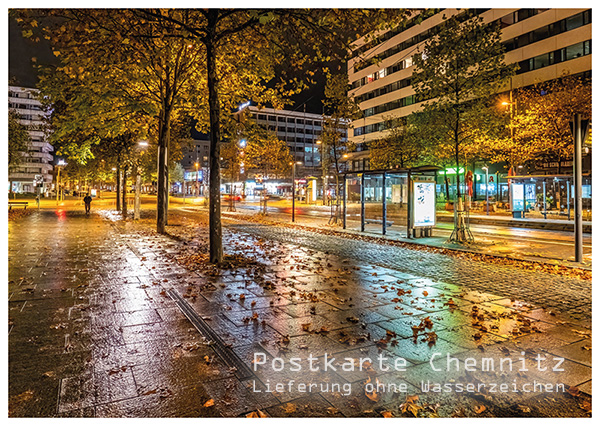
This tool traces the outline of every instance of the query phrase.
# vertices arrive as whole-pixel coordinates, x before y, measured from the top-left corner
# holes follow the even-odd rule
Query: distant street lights
[[[290,163],[292,166],[292,222],[295,222],[295,194],[296,190],[295,181],[295,175],[296,165],[298,164],[299,165],[303,163],[299,161],[294,162]]]

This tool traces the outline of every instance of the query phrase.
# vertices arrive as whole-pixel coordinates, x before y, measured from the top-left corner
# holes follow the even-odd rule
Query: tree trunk
[[[121,177],[120,160],[120,156],[117,156],[116,179],[116,210],[119,211],[121,210],[121,200],[120,196],[121,186]]]
[[[141,177],[139,169],[139,167],[136,167],[136,172],[135,191],[134,214],[134,220],[139,220],[140,218],[140,205],[141,207],[140,195],[141,187],[140,189],[141,183]]]
[[[457,142],[456,147],[455,163],[456,169],[456,188],[457,192],[456,193],[457,199],[461,198],[460,181],[460,163],[458,151],[458,144]]]
[[[158,159],[157,200],[157,232],[163,234],[166,232],[165,227],[167,223],[167,199],[168,195],[167,188],[167,165],[169,138],[170,111],[164,102],[161,113],[161,119],[159,123]]]
[[[125,220],[127,216],[127,172],[128,166],[125,164],[123,168],[122,192],[122,215]]]
[[[448,180],[446,168],[445,167],[444,172],[445,185],[446,195],[446,200],[447,202],[451,202],[450,198],[449,187],[449,180]]]
[[[218,11],[214,9],[209,9],[207,13],[208,15],[208,29],[209,33],[207,37],[206,49],[208,97],[210,124],[210,165],[209,188],[209,261],[214,264],[221,264],[223,259],[222,236],[220,194],[220,148],[219,144],[220,136],[220,110],[218,90],[218,82],[216,66],[215,33],[218,15]]]

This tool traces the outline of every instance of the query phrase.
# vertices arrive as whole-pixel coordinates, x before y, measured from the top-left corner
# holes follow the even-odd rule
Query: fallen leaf
[[[268,417],[265,413],[260,410],[256,410],[258,411],[254,411],[246,415],[247,418],[266,418]]]
[[[486,410],[486,406],[482,405],[478,405],[480,406],[475,406],[474,411],[476,412],[474,413],[480,414]]]
[[[209,407],[214,406],[215,402],[214,399],[210,399],[204,403],[203,406],[205,407]]]

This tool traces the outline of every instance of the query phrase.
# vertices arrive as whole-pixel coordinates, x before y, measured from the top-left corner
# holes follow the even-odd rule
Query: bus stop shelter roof
[[[367,174],[365,175],[388,173],[409,173],[413,174],[420,173],[435,173],[443,169],[442,167],[431,165],[425,165],[409,168],[394,168],[384,169],[370,170],[350,171],[342,172],[341,175],[356,174]]]

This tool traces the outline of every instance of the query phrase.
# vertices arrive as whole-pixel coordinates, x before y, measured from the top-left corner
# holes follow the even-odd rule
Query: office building
[[[270,108],[264,108],[260,109],[250,105],[249,110],[250,117],[258,124],[275,133],[279,139],[286,142],[295,161],[303,163],[297,169],[302,173],[311,173],[321,175],[320,147],[317,143],[323,130],[324,116],[317,114],[285,110],[278,110]],[[344,135],[342,141],[346,142],[346,131],[343,129]]]

